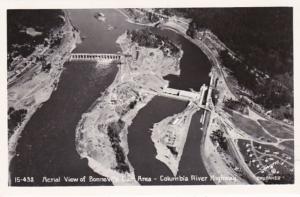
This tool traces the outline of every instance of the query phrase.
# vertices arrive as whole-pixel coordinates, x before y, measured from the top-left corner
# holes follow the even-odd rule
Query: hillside
[[[293,12],[292,8],[272,7],[274,8],[197,8],[175,9],[158,9],[157,11],[169,15],[174,15],[186,17],[192,19],[187,34],[192,37],[197,36],[197,32],[206,29],[210,29],[229,48],[238,56],[241,61],[235,61],[225,52],[220,55],[223,65],[231,70],[231,74],[235,78],[242,89],[246,88],[250,98],[268,110],[272,110],[272,116],[279,119],[293,119],[293,21]]]
[[[25,58],[32,53],[37,45],[42,44],[46,47],[48,44],[47,39],[52,30],[64,24],[64,14],[62,10],[7,10],[7,35],[8,57],[8,71],[14,70],[14,65],[16,64],[11,64],[13,60],[17,57],[18,59]],[[51,44],[56,44],[55,42]]]

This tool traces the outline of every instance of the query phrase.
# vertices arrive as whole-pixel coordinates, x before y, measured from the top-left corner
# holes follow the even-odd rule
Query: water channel
[[[50,177],[67,176],[78,177],[87,176],[100,177],[89,168],[85,159],[80,159],[75,148],[75,128],[82,115],[112,82],[118,69],[115,65],[105,69],[97,68],[94,63],[80,62],[66,63],[56,91],[52,94],[50,99],[35,113],[24,129],[17,148],[17,156],[12,161],[10,167],[11,177],[19,176],[32,176],[36,179],[34,184],[12,182],[13,185],[79,185],[70,183],[43,183],[42,176]],[[129,159],[135,169],[136,175],[157,177],[159,174],[171,176],[170,171],[164,164],[155,159],[155,153],[149,130],[155,122],[159,122],[166,117],[182,111],[187,103],[161,97],[156,97],[140,111],[130,127],[128,136],[129,146]],[[145,28],[144,27],[128,23],[123,16],[117,10],[69,10],[69,14],[73,24],[80,30],[83,42],[73,51],[79,53],[115,53],[121,50],[115,42],[117,37],[129,29]],[[184,53],[181,63],[181,76],[167,76],[166,79],[170,80],[170,87],[187,90],[191,88],[198,90],[203,83],[209,84],[208,74],[210,67],[209,62],[201,50],[179,35],[169,30],[154,30],[163,35],[165,35],[182,46]],[[200,154],[200,144],[201,134],[199,120],[201,111],[194,115],[189,131],[187,142],[179,168],[179,175],[187,175],[194,173],[200,176],[207,176]],[[98,11],[102,12],[107,17],[105,22],[97,20],[94,16]],[[154,181],[150,184],[183,184],[181,183],[162,183]],[[110,25],[114,26],[113,30],[108,30]],[[104,183],[101,185],[108,185],[111,183]]]

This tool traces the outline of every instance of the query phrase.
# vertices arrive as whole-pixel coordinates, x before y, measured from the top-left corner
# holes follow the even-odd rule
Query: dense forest
[[[267,109],[272,111],[271,115],[277,119],[293,119],[293,76],[287,72],[283,74],[279,74],[273,77],[267,77],[269,78],[259,76],[257,73],[252,71],[252,67],[247,65],[242,62],[235,60],[225,51],[220,54],[224,66],[225,66],[231,70],[231,73],[235,78],[241,87],[243,87],[252,92],[252,94],[248,95],[252,99],[257,103],[263,106]]]
[[[218,36],[219,39],[228,47],[237,54],[241,61],[240,62],[232,60],[226,53],[221,54],[221,59],[224,65],[232,70],[232,74],[237,80],[240,85],[252,91],[254,100],[268,109],[272,109],[274,117],[281,119],[285,118],[292,119],[293,110],[293,12],[292,8],[272,7],[274,8],[204,8],[166,9],[160,10],[165,14],[172,15],[176,14],[182,16],[192,19],[187,34],[192,37],[196,36],[198,30],[209,29]]]
[[[61,26],[64,22],[63,18],[60,17],[65,15],[62,10],[7,10],[7,37],[8,59],[8,70],[13,70],[9,66],[14,57],[21,55],[22,57],[26,57],[31,54],[34,50],[36,45],[41,44],[48,44],[45,42],[45,38],[48,38],[50,33],[52,29]],[[35,32],[40,32],[40,34],[33,36],[25,32],[27,28],[34,28]]]
[[[167,37],[163,36],[160,35],[153,32],[152,32],[150,28],[145,28],[147,29],[134,30],[126,32],[129,37],[130,35],[131,41],[138,43],[140,47],[141,46],[153,48],[160,48],[164,53],[164,55],[176,55],[180,52],[180,48],[170,41]]]

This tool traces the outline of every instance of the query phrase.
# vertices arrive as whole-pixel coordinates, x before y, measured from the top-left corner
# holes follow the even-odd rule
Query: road
[[[234,95],[232,91],[230,90],[229,85],[228,85],[222,68],[221,67],[218,59],[206,44],[201,41],[201,40],[197,39],[193,39],[187,36],[186,33],[187,28],[186,30],[184,27],[177,23],[173,20],[172,23],[166,23],[161,25],[162,27],[166,27],[174,30],[179,33],[197,46],[202,50],[211,62],[214,67],[218,69],[221,76],[224,80],[229,91]],[[253,173],[249,168],[245,162],[241,153],[238,148],[236,143],[235,143],[231,137],[228,138],[228,143],[232,150],[234,155],[233,155],[237,160],[241,167],[245,173],[249,181],[254,184],[262,184],[262,183]],[[205,126],[204,132],[204,136],[202,139],[204,140],[206,135],[207,135],[207,132],[208,126]],[[206,118],[210,118],[210,113],[209,115],[208,114]],[[231,135],[227,133],[225,133],[229,136]],[[213,109],[211,113],[214,113]],[[201,143],[202,144],[204,144],[204,141]],[[208,119],[207,123],[207,125],[209,121]],[[179,26],[180,28],[177,27]]]
[[[243,156],[239,150],[238,151],[237,145],[238,147],[237,143],[235,143],[234,139],[230,137],[225,138],[227,139],[228,145],[231,147],[228,149],[232,150],[231,154],[232,153],[235,159],[237,159],[238,162],[243,171],[246,175],[251,184],[262,184],[262,183],[249,168],[247,164],[245,162]],[[229,136],[231,136],[227,129],[225,129],[225,134]]]

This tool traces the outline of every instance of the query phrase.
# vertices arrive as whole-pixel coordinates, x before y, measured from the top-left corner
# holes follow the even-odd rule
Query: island
[[[149,26],[153,26],[164,29],[169,29],[180,34],[200,48],[208,58],[212,65],[210,74],[211,80],[206,104],[210,110],[205,117],[204,132],[200,148],[202,157],[210,177],[230,176],[231,180],[213,179],[216,184],[252,184],[293,183],[294,168],[292,163],[294,152],[291,148],[293,147],[293,89],[291,73],[291,39],[286,37],[282,44],[285,50],[276,48],[273,44],[269,44],[266,49],[270,51],[264,55],[258,50],[267,46],[259,46],[256,42],[253,47],[246,48],[230,40],[225,43],[218,38],[226,39],[222,33],[225,27],[230,33],[225,35],[229,37],[233,30],[227,28],[216,19],[210,24],[204,20],[206,16],[213,18],[230,15],[241,15],[240,10],[220,9],[213,12],[199,9],[163,9],[158,8],[150,9],[136,8],[138,9],[122,9],[121,12],[128,17],[128,22]],[[175,176],[177,172],[176,164],[180,159],[180,152],[175,151],[180,147],[168,146],[169,141],[164,141],[164,136],[177,136],[171,131],[172,125],[169,117],[154,126],[152,136],[157,152],[157,158],[168,166]],[[271,20],[275,12],[283,18],[275,22],[282,25],[287,33],[290,31],[289,24],[283,22],[291,16],[288,9],[278,10],[274,7],[274,10],[265,10],[266,21]],[[264,9],[248,10],[252,17],[247,16],[250,22],[258,14],[262,14]],[[274,56],[269,54],[279,53],[280,50],[282,55],[275,68],[271,67]],[[249,39],[245,43],[252,39],[261,39],[256,35],[247,30],[245,34]],[[267,43],[276,43],[276,39],[263,32],[261,36],[268,38]],[[257,53],[263,59],[267,56],[267,66],[263,65],[265,60],[255,59]],[[273,31],[269,27],[272,23],[267,23],[265,32]],[[288,66],[284,68],[280,66],[284,61],[289,61]],[[237,19],[237,23],[243,26],[244,22]],[[279,69],[284,70],[284,74],[280,73]],[[278,90],[275,95],[272,90]],[[282,34],[281,31],[274,34]]]
[[[11,10],[7,11],[8,25],[7,87],[8,109],[8,133],[9,185],[18,186],[99,185],[210,184],[294,184],[294,124],[292,9],[288,8],[134,8],[123,8],[114,10]],[[167,96],[167,101],[155,101]],[[71,182],[82,178],[82,183]],[[85,177],[91,182],[84,182]],[[280,25],[280,29],[273,28]]]
[[[82,115],[82,118],[78,124],[76,131],[76,149],[82,158],[87,158],[90,166],[94,171],[109,178],[114,185],[137,184],[134,174],[134,170],[127,158],[128,150],[127,135],[128,131],[127,129],[138,112],[143,107],[156,95],[162,91],[163,87],[168,86],[168,81],[162,78],[169,74],[177,75],[180,73],[179,64],[182,53],[180,49],[168,40],[157,35],[148,30],[137,30],[130,32],[128,31],[120,36],[116,41],[120,46],[124,55],[122,62],[119,66],[119,70],[114,81],[101,96],[95,102],[86,113]]]
[[[172,172],[175,177],[178,171],[179,164],[183,151],[191,121],[193,114],[200,108],[192,102],[190,102],[184,111],[178,114],[168,117],[164,119],[158,123],[154,124],[151,137],[157,152],[156,158],[167,165]]]

